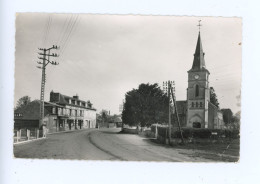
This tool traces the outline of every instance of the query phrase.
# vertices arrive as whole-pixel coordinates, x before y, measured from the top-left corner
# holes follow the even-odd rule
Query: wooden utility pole
[[[172,115],[171,111],[172,113],[171,108],[171,102],[172,104],[171,97],[171,90],[170,92],[171,84],[174,82],[172,81],[165,81],[167,82],[163,82],[163,89],[164,91],[167,95],[169,99],[169,113],[168,128],[168,133],[169,145],[171,142],[171,113]]]
[[[171,84],[169,80],[168,82],[168,91],[169,105],[169,126],[168,124],[169,128],[168,134],[169,138],[169,144],[171,144],[171,101],[170,88]]]
[[[43,66],[37,66],[37,68],[42,69],[42,74],[41,87],[40,102],[41,100],[40,109],[40,124],[39,126],[43,125],[44,113],[44,95],[46,79],[46,67],[49,63],[53,65],[58,65],[59,63],[52,61],[49,60],[50,57],[58,57],[58,55],[53,53],[54,54],[50,54],[50,51],[53,49],[60,49],[57,46],[53,45],[53,47],[47,49],[45,48],[39,48],[40,51],[43,51],[43,53],[37,53],[43,57],[37,57],[43,62],[36,62],[41,65]],[[48,59],[46,58],[47,56],[48,58]],[[48,51],[48,55],[47,53]]]
[[[170,86],[170,90],[171,90],[172,97],[174,104],[174,108],[178,124],[178,126],[181,136],[182,143],[184,144],[184,141],[182,132],[180,123],[178,114],[176,101],[175,96],[175,91],[174,93],[173,88],[174,87]],[[173,84],[174,86],[174,83]]]

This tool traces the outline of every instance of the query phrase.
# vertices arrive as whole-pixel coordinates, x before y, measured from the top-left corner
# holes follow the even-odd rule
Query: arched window
[[[197,84],[195,87],[195,97],[198,97],[199,95],[199,86]]]

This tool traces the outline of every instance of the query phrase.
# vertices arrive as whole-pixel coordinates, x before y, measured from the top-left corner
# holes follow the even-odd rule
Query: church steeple
[[[206,69],[204,57],[205,53],[203,51],[201,39],[200,32],[199,32],[196,48],[194,56],[192,68],[191,70],[194,71],[204,70]]]

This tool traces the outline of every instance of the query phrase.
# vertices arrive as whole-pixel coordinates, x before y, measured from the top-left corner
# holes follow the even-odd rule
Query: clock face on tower
[[[195,79],[199,79],[199,75],[197,74],[195,75],[194,76]]]

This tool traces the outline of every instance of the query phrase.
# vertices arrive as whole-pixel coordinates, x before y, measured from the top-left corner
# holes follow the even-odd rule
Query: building
[[[81,129],[92,128],[96,128],[96,109],[92,107],[91,101],[87,101],[80,100],[77,95],[72,97],[67,96],[59,93],[54,93],[53,90],[50,94],[50,102],[44,102],[44,117],[43,122],[46,126],[49,132],[55,132],[68,130]],[[14,111],[14,130],[27,129],[41,129],[42,125],[40,123],[40,100],[35,100],[24,106],[19,108]]]
[[[87,101],[80,100],[78,95],[71,97],[58,93],[56,93],[52,91],[50,94],[50,103],[56,104],[60,106],[51,106],[50,104],[49,111],[51,107],[52,109],[52,114],[56,114],[57,115],[57,119],[52,122],[54,123],[49,123],[49,127],[46,127],[50,130],[53,129],[58,126],[59,129],[69,130],[73,129],[90,128],[96,128],[96,109],[92,107],[92,103],[89,101],[85,102]]]
[[[187,97],[187,101],[176,101],[177,105],[178,113],[182,128],[183,127],[201,128],[205,128],[216,129],[223,128],[223,115],[221,111],[215,105],[210,102],[210,95],[209,78],[210,72],[206,68],[204,56],[205,54],[203,51],[201,39],[200,32],[199,33],[196,48],[193,61],[192,68],[188,72],[188,80]]]
[[[37,129],[41,128],[40,119],[41,119],[40,114],[40,106],[41,102],[38,100],[34,100],[26,105],[19,108],[14,111],[14,130],[26,129],[31,130]],[[53,119],[57,119],[57,115],[52,113],[52,108],[48,108],[51,106],[52,107],[58,108],[62,106],[59,106],[59,105],[47,102],[45,102],[44,115],[44,120],[43,120],[47,125],[47,122],[53,121]]]

